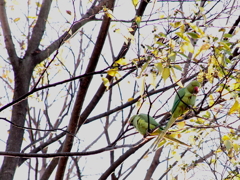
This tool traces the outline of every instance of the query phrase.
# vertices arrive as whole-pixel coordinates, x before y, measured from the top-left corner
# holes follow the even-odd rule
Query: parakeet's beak
[[[199,91],[199,89],[196,85],[194,88],[194,92],[196,95]]]

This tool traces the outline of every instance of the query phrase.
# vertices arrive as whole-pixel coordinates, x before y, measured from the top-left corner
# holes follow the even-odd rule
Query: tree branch
[[[46,59],[51,54],[61,46],[64,42],[73,37],[80,28],[87,23],[93,20],[94,20],[94,16],[101,10],[102,10],[102,7],[106,5],[109,0],[101,0],[97,6],[95,6],[95,2],[92,6],[83,17],[79,20],[73,23],[73,25],[69,28],[70,29],[66,32],[60,37],[52,43],[44,50],[40,53],[35,56],[35,64],[37,64]]]
[[[51,5],[52,1],[53,0],[44,0],[41,6],[40,12],[39,13],[38,18],[34,27],[32,31],[32,35],[28,43],[28,47],[27,49],[24,57],[26,57],[32,54],[36,50],[37,50],[43,35],[45,30],[47,20]]]
[[[3,33],[6,47],[9,57],[10,61],[13,66],[16,65],[18,57],[15,50],[14,44],[12,38],[11,32],[8,21],[5,5],[5,0],[0,0],[0,20]]]

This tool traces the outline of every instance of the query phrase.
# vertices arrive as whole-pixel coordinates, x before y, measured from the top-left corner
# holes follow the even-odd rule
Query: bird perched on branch
[[[138,132],[144,136],[150,135],[151,136],[155,136],[160,134],[164,131],[163,130],[153,117],[150,116],[146,114],[139,114],[131,117],[129,121],[130,125],[132,125],[136,128]],[[168,133],[164,135],[164,139],[172,141],[188,147],[192,147],[185,143],[175,138],[174,137],[172,133]]]
[[[158,145],[165,136],[169,128],[173,125],[177,118],[184,114],[187,110],[191,109],[195,104],[196,100],[196,96],[199,91],[200,85],[201,84],[197,81],[192,81],[185,87],[178,90],[176,94],[171,112],[171,117],[163,131],[159,134],[157,138],[151,146],[150,149],[156,150],[157,148],[158,150]]]

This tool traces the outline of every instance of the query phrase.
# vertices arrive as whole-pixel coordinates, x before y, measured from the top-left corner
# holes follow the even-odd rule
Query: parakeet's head
[[[133,122],[134,120],[137,115],[135,115],[131,117],[129,121],[128,121],[130,125],[133,125]]]
[[[197,81],[193,81],[186,86],[186,87],[190,93],[197,94],[199,91],[200,86],[201,86],[199,82]]]

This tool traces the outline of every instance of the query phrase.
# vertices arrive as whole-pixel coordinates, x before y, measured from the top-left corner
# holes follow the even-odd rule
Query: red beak
[[[194,87],[194,93],[196,93],[196,95],[199,91],[199,89],[196,85],[196,87]]]

